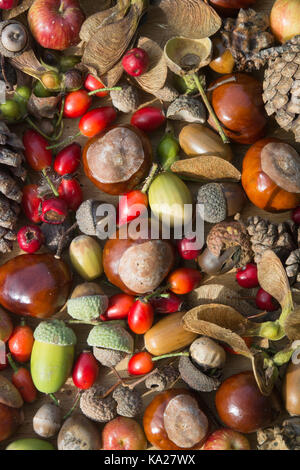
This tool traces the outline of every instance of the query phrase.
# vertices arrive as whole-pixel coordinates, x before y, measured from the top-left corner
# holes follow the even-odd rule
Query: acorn
[[[93,347],[93,353],[96,359],[103,365],[109,367],[113,367],[126,357],[127,354],[131,354],[133,351],[133,339],[129,333],[120,325],[109,325],[107,322],[94,327],[90,332],[87,341],[88,345]]]
[[[204,212],[203,217],[204,221],[211,223],[217,223],[223,221],[228,217],[232,216],[241,211],[246,201],[246,196],[241,186],[236,183],[208,183],[199,188],[197,198],[197,204],[204,204]]]
[[[101,288],[97,283],[87,282],[76,286],[70,298],[67,303],[67,310],[69,315],[73,318],[79,320],[86,321],[90,321],[95,319],[105,312],[108,306],[108,297],[103,292]]]
[[[70,245],[69,250],[70,257],[72,264],[74,268],[84,279],[88,280],[93,280],[101,276],[103,271],[102,258],[102,249],[98,242],[91,237],[86,235],[81,235],[74,238]]]
[[[68,328],[63,321],[57,320],[50,321],[43,321],[37,327],[34,332],[34,337],[35,341],[33,347],[31,357],[31,373],[34,384],[39,391],[48,394],[57,392],[64,384],[70,374],[72,368],[76,341],[76,337],[72,329]]]

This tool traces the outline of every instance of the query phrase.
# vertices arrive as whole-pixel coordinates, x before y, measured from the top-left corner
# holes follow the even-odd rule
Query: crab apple
[[[147,71],[149,64],[149,57],[147,53],[144,49],[140,48],[133,48],[127,52],[124,56],[122,60],[122,64],[125,71],[131,76],[137,77],[141,75]]]
[[[222,428],[224,429],[219,429],[213,432],[208,438],[203,446],[203,450],[250,450],[250,444],[247,438],[238,432],[234,431],[230,429]]]

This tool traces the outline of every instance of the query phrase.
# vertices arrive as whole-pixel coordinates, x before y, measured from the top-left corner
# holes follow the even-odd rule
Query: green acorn
[[[134,348],[133,339],[131,335],[122,327],[118,325],[110,325],[103,323],[92,328],[89,334],[87,341],[88,345],[100,348],[109,349],[126,353],[132,353]]]
[[[90,283],[87,282],[79,285],[75,288],[70,299],[68,300],[67,305],[67,310],[69,315],[76,320],[80,320],[84,322],[88,322],[98,318],[102,314],[107,310],[108,304],[108,298],[102,291],[99,285],[95,283],[90,282]]]
[[[65,325],[64,321],[57,320],[41,322],[35,330],[34,335],[35,341],[33,347],[31,358],[31,373],[33,381],[37,389],[41,392],[49,394],[57,392],[63,386],[71,372],[74,358],[74,353],[76,341],[76,337],[73,331]]]

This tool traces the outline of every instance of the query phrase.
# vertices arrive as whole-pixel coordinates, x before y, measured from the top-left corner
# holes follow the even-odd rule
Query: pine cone
[[[223,28],[221,32],[222,39],[225,46],[232,54],[235,60],[235,66],[238,71],[251,71],[258,68],[262,65],[261,61],[255,56],[258,52],[271,46],[275,43],[275,37],[268,31],[269,25],[269,20],[268,15],[262,13],[258,13],[251,9],[241,9],[236,19],[231,18],[227,18],[224,22]]]
[[[286,222],[278,224],[271,223],[269,221],[258,216],[248,218],[247,223],[247,230],[250,237],[253,253],[254,251],[254,260],[257,264],[260,260],[264,251],[268,249],[272,250],[284,261],[297,246],[295,237],[297,232],[294,222]]]
[[[268,66],[265,72],[263,87],[264,91],[263,96],[266,111],[269,116],[274,114],[278,125],[287,131],[293,131],[295,135],[295,140],[300,143],[300,36],[297,36],[288,43],[278,48],[273,48],[273,52],[268,62]],[[285,52],[279,53],[280,50]]]
[[[12,243],[16,238],[16,228],[22,197],[21,183],[25,181],[27,174],[26,170],[23,165],[24,161],[22,141],[13,133],[8,128],[4,122],[0,122],[0,253],[6,253],[12,251]]]

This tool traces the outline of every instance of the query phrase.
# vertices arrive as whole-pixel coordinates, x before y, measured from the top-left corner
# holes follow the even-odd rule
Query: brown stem
[[[267,311],[263,311],[263,312],[253,315],[247,317],[247,319],[252,319],[250,320],[260,318],[264,316],[268,313]]]
[[[150,171],[141,190],[142,193],[146,193],[149,188],[149,187],[153,180],[158,169],[158,165],[157,163],[153,163]]]
[[[58,259],[62,256],[61,255],[63,247],[63,243],[67,235],[75,229],[77,228],[77,222],[74,223],[74,224],[65,231],[64,232],[61,237],[59,241],[56,254],[55,253],[55,258]]]
[[[63,420],[66,420],[68,417],[72,416],[71,415],[75,410],[79,402],[81,396],[83,392],[83,390],[79,390],[81,391],[78,391],[76,398],[72,406],[68,412],[64,415]]]
[[[153,374],[158,372],[158,369],[156,368],[150,372],[134,382],[130,384],[126,384],[127,387],[131,390],[132,390],[138,385],[141,383],[142,383],[149,377],[153,375]]]
[[[125,383],[123,379],[120,375],[118,371],[114,368],[116,367],[111,367],[111,368],[113,372],[116,376],[118,380],[122,383],[123,386],[125,386]]]
[[[157,368],[155,369],[134,382],[129,384],[127,383],[121,378],[106,391],[105,394],[100,397],[102,399],[103,399],[109,396],[119,385],[123,385],[123,386],[128,388],[131,390],[132,390],[138,385],[141,383],[142,383],[150,376],[159,371],[158,370]]]

